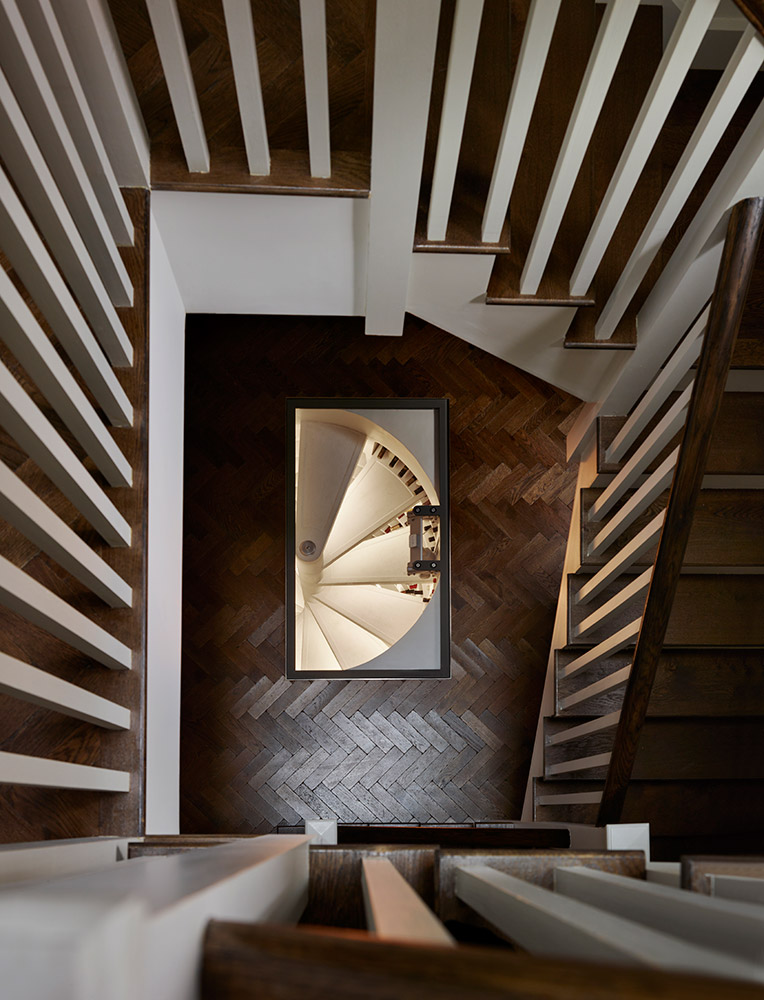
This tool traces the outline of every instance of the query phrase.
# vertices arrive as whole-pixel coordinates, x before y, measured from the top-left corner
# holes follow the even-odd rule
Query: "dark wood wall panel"
[[[403,338],[364,337],[361,319],[199,316],[188,319],[181,792],[183,832],[228,833],[266,832],[317,815],[347,822],[484,821],[519,817],[538,711],[575,485],[575,469],[565,467],[564,433],[575,417],[578,400],[423,322],[409,318]],[[325,680],[288,682],[284,678],[284,511],[285,397],[292,396],[449,397],[451,408],[453,678],[449,680]]]
[[[133,588],[133,608],[113,610],[9,525],[0,519],[0,553],[133,649],[133,668],[129,671],[109,670],[12,612],[0,607],[0,650],[127,707],[133,712],[133,729],[128,733],[109,731],[0,694],[0,742],[1,750],[129,771],[131,775],[131,792],[122,795],[0,785],[0,842],[101,835],[133,835],[142,831],[145,632],[145,559],[147,427],[148,192],[136,189],[124,192],[135,228],[135,246],[121,251],[135,291],[134,307],[118,310],[134,349],[135,365],[116,371],[135,411],[134,427],[113,429],[113,435],[133,467],[133,488],[109,488],[97,470],[94,476],[132,527],[132,548],[110,548],[24,452],[4,432],[0,441],[0,455],[25,483],[103,557]],[[3,347],[3,358],[80,458],[83,454],[19,364]],[[93,472],[92,463],[86,458],[85,465]]]

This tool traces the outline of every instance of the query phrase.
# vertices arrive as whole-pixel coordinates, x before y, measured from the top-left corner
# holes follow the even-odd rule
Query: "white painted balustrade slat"
[[[745,980],[762,980],[762,971],[753,964],[682,940],[673,934],[645,927],[626,918],[551,891],[485,866],[457,868],[455,886],[457,896],[517,944],[533,954],[595,962],[605,962],[640,967],[681,970]]]
[[[606,872],[576,866],[569,868],[558,868],[555,873],[555,888],[560,893],[613,914],[650,927],[656,931],[673,935],[697,946],[715,950],[759,966],[759,979],[764,982],[764,911],[738,902],[716,899],[699,893]]]
[[[591,600],[629,568],[644,554],[656,545],[665,519],[665,509],[657,514],[652,520],[593,576],[583,585],[575,597],[576,603],[585,603]]]
[[[129,585],[19,478],[0,460],[0,516],[19,530],[22,534],[54,559],[62,567],[83,583],[112,607],[130,607],[132,603],[132,591]]]
[[[631,671],[631,664],[624,667],[568,696],[559,699],[558,705],[560,710],[566,710],[582,703],[590,698],[612,690],[627,682]]]
[[[601,627],[614,615],[620,611],[624,605],[644,592],[649,588],[652,572],[652,565],[627,584],[613,597],[591,614],[572,630],[576,637],[582,637],[596,628]]]
[[[114,240],[119,245],[132,245],[134,236],[133,226],[112,167],[79,78],[56,17],[51,0],[22,0],[20,10],[53,90],[60,109],[89,178]]]
[[[131,426],[133,418],[133,409],[124,391],[75,302],[67,286],[4,171],[0,168],[0,229],[3,235],[2,249],[33,299],[50,324],[57,338],[111,423],[117,426]]]
[[[547,736],[545,740],[545,746],[556,746],[581,737],[605,731],[616,727],[620,719],[621,711],[617,710],[600,717]]]
[[[638,635],[641,624],[641,618],[638,618],[589,650],[577,657],[560,670],[559,677],[564,678],[571,676],[593,663],[605,658],[619,651],[634,641]]]
[[[753,25],[749,25],[743,34],[687,146],[597,321],[595,329],[595,339],[603,340],[611,337],[702,172],[764,61],[764,43]]]
[[[77,3],[56,3],[55,13],[97,127],[120,187],[150,187],[150,155],[149,138],[107,0],[81,0]]]
[[[609,512],[628,490],[633,487],[652,461],[660,454],[684,425],[694,383],[694,379],[687,386],[634,453],[589,509],[588,519],[593,522],[600,521]]]
[[[129,710],[115,703],[3,653],[0,653],[0,691],[4,694],[62,714],[112,730],[129,730],[131,715]]]
[[[588,554],[592,556],[602,553],[650,506],[671,483],[675,466],[679,456],[679,446],[677,446],[610,520],[589,545]]]
[[[366,333],[372,335],[401,335],[403,331],[420,188],[441,0],[378,0],[375,45],[374,112],[372,127],[372,167],[366,290]]]
[[[326,25],[325,0],[300,0],[300,10],[308,136],[309,155],[311,176],[324,178],[331,177],[331,156],[329,110]]]
[[[578,296],[586,294],[655,143],[666,118],[709,26],[720,0],[695,0],[684,5],[660,63],[599,209],[571,278],[571,294]]]
[[[0,321],[3,339],[65,424],[112,486],[131,486],[133,470],[90,402],[44,332],[6,272],[0,268]]]
[[[52,172],[86,246],[113,303],[118,306],[131,306],[133,299],[133,287],[87,173],[61,112],[39,56],[15,0],[0,0],[0,58],[7,78]]]
[[[130,526],[103,490],[96,482],[43,413],[14,377],[6,366],[0,363],[0,423],[40,468],[76,507],[109,544],[116,546],[129,546],[131,538]]]
[[[444,241],[446,236],[474,66],[484,3],[480,0],[457,0],[452,31],[448,63],[427,220],[427,240]]]
[[[6,167],[78,301],[112,365],[130,366],[133,358],[132,347],[105,287],[65,202],[4,74],[0,70],[0,142]]]
[[[362,863],[362,886],[367,928],[379,939],[448,946],[455,946],[454,939],[409,883],[387,858],[363,858]]]
[[[760,196],[764,183],[764,102],[762,102],[750,120],[749,124],[722,168],[710,190],[655,284],[639,313],[638,324],[644,329],[660,328],[661,315],[672,315],[671,306],[677,288],[695,262],[714,250],[712,258],[720,259],[728,221],[728,214],[734,204],[746,198]],[[713,278],[709,272],[708,296],[713,291]],[[712,272],[715,277],[716,267],[715,260]]]
[[[270,155],[264,110],[257,52],[250,0],[222,0],[237,97],[249,171],[251,175],[264,176],[270,174]]]
[[[494,243],[499,240],[506,216],[530,122],[559,11],[561,0],[531,0],[499,145],[482,224],[482,242]]]
[[[570,805],[591,804],[600,804],[602,797],[602,791],[588,791],[586,792],[576,792],[566,793],[544,794],[539,795],[536,803],[540,806]]]
[[[132,656],[128,647],[5,558],[0,556],[0,603],[110,669],[130,669]]]
[[[739,902],[756,904],[764,908],[764,878],[739,876],[728,874],[708,874],[707,878],[710,886],[710,895],[719,899],[734,900]]]
[[[175,0],[147,0],[147,7],[183,149],[189,172],[209,172],[210,160],[206,137],[181,22]]]
[[[535,295],[538,289],[573,188],[635,16],[640,4],[639,0],[623,0],[606,7],[568,125],[521,277],[520,288],[521,295]]]
[[[43,787],[109,792],[128,792],[130,788],[130,773],[113,769],[83,765],[7,752],[0,752],[0,784],[13,784]]]
[[[611,759],[611,752],[607,752],[557,763],[545,766],[545,776],[552,777],[562,774],[564,774],[601,767],[607,767]]]
[[[607,449],[605,457],[607,463],[619,462],[638,439],[642,432],[699,357],[703,341],[703,334],[707,324],[710,307],[706,307],[686,335],[644,394],[631,411],[626,421]]]

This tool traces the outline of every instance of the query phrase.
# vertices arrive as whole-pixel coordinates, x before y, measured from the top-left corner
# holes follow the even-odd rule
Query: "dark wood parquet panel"
[[[131,709],[134,727],[128,732],[109,731],[0,694],[0,748],[5,751],[130,771],[132,788],[126,795],[0,785],[0,842],[25,841],[105,835],[134,835],[141,831],[143,800],[143,716],[145,641],[145,553],[147,440],[146,435],[147,345],[148,192],[136,189],[124,191],[135,229],[135,246],[121,250],[135,291],[134,308],[118,310],[134,349],[134,367],[115,370],[134,408],[134,427],[112,429],[112,434],[133,467],[133,488],[109,488],[97,470],[93,475],[131,525],[133,546],[110,549],[71,504],[5,432],[0,432],[0,456],[30,488],[86,541],[133,587],[133,608],[113,610],[5,521],[0,520],[0,554],[132,648],[133,670],[109,670],[13,612],[0,607],[0,650]],[[0,341],[0,356],[81,459],[84,452],[61,424],[33,382]],[[48,335],[52,336],[39,311],[35,310]],[[92,461],[85,459],[85,465],[93,472]]]
[[[177,0],[201,113],[210,149],[212,170],[247,170],[242,131],[221,0]],[[375,0],[327,0],[326,9],[331,138],[333,151],[368,154],[370,149],[373,47]],[[257,0],[252,7],[266,122],[271,150],[305,151],[308,147],[299,5],[298,0]],[[160,160],[166,172],[175,165],[187,176],[185,161],[165,79],[144,0],[108,0],[151,141],[154,168]]]
[[[182,832],[261,833],[314,816],[366,823],[487,821],[519,816],[539,706],[575,486],[575,469],[565,467],[564,433],[576,415],[578,400],[431,326],[409,318],[403,338],[367,338],[358,319],[206,316],[188,318],[181,786]],[[292,396],[447,396],[451,406],[452,566],[452,680],[342,680],[288,681],[284,678],[284,511],[285,397]]]

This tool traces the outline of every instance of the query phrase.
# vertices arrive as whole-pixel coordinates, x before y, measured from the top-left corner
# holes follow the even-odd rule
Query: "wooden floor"
[[[188,319],[181,791],[181,832],[261,833],[317,816],[350,822],[485,821],[519,817],[539,705],[574,491],[575,468],[566,469],[563,436],[578,410],[578,400],[420,321],[409,319],[403,338],[365,338],[361,319],[207,316]],[[284,679],[284,511],[285,397],[290,396],[448,396],[451,406],[453,677],[449,680],[326,680],[289,682]]]

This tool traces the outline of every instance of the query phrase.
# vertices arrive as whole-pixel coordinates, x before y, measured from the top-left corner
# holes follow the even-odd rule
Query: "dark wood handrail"
[[[764,0],[734,0],[737,6],[743,13],[749,21],[760,33],[764,35]]]
[[[764,198],[752,198],[738,203],[732,210],[682,440],[631,670],[626,690],[597,821],[601,825],[619,822],[634,763],[678,583],[695,507],[705,471],[712,431],[720,409],[729,367],[764,225]]]

